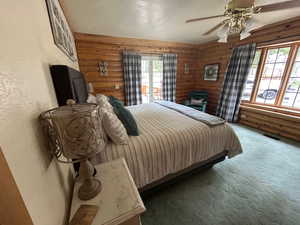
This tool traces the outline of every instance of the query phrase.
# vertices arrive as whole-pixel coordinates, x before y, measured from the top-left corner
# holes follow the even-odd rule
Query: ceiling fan
[[[226,3],[225,10],[224,14],[220,15],[213,16],[200,18],[196,18],[185,21],[188,23],[222,17],[227,17],[226,19],[214,27],[209,30],[202,35],[207,35],[221,28],[218,32],[219,42],[227,42],[227,39],[230,34],[240,33],[240,40],[244,39],[250,36],[250,32],[255,22],[253,15],[260,13],[264,13],[297,7],[300,7],[300,0],[292,0],[260,6],[255,6],[255,0],[227,0]]]

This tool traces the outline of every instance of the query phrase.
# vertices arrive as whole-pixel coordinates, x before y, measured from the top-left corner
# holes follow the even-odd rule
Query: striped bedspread
[[[231,127],[227,123],[214,127],[210,127],[201,122],[195,120],[175,111],[154,103],[128,107],[133,114],[138,124],[141,135],[136,137],[129,137],[129,145],[116,145],[110,142],[106,149],[98,155],[95,160],[98,163],[123,157],[127,162],[129,168],[138,188],[142,187],[160,179],[171,173],[174,173],[184,169],[194,164],[208,159],[225,150],[229,151],[229,157],[232,157],[242,152],[240,142]]]

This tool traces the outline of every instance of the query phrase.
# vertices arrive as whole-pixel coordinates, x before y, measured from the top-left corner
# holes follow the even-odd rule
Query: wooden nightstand
[[[70,216],[71,219],[82,204],[87,205],[95,205],[99,207],[99,209],[93,221],[92,225],[141,225],[140,218],[140,214],[144,212],[145,208],[134,182],[129,171],[126,163],[124,159],[120,159],[95,166],[98,172],[96,176],[102,181],[102,191],[93,199],[86,201],[80,200],[77,195],[80,184],[80,180],[75,183]]]

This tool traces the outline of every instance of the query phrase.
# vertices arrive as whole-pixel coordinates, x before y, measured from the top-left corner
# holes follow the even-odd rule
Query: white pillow
[[[97,100],[95,96],[91,94],[89,94],[87,99],[87,103],[90,103],[97,104]]]
[[[128,135],[126,130],[123,124],[122,123],[115,114],[116,113],[111,112],[104,108],[102,108],[101,111],[102,115],[103,113],[103,118],[102,122],[104,129],[106,133],[115,144],[123,145],[128,143]]]
[[[205,99],[193,99],[192,97],[191,102],[190,104],[193,105],[197,106],[202,105],[202,104],[204,100]]]
[[[96,98],[96,104],[97,104],[101,107],[99,108],[103,108],[107,110],[108,110],[108,111],[113,113],[114,111],[112,105],[109,103],[108,98],[108,97],[102,94],[97,94],[95,98]]]

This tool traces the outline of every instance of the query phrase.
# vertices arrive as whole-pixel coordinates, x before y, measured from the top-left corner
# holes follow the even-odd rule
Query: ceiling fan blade
[[[198,18],[187,20],[186,23],[194,22],[199,21],[210,19],[215,18],[223,17],[225,15],[215,15],[217,16],[212,16],[208,17]]]
[[[202,35],[207,35],[213,32],[221,27],[225,24],[226,24],[226,22],[227,20],[224,21],[218,24],[214,27],[209,30],[205,33]]]
[[[286,9],[297,7],[300,7],[300,1],[298,0],[291,0],[289,1],[282,2],[271,4],[265,5],[254,7],[259,11],[257,12],[261,12],[261,13],[274,11]]]

